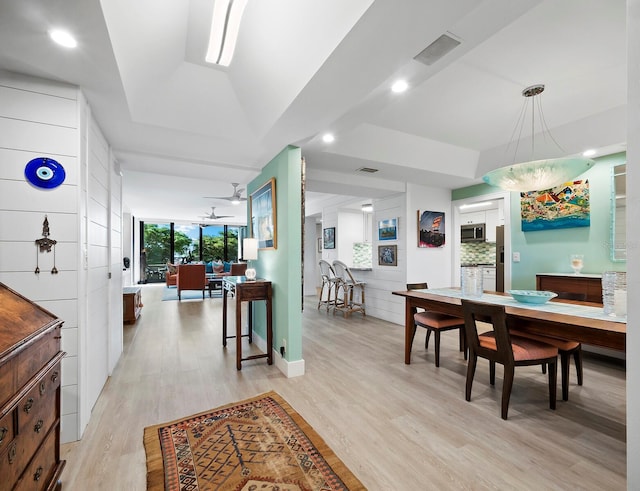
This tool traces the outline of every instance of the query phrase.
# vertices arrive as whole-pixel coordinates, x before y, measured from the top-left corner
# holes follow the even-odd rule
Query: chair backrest
[[[199,290],[205,288],[207,284],[206,279],[206,269],[204,264],[182,264],[178,266],[177,286],[179,290],[187,290],[194,289]]]
[[[335,271],[329,262],[325,260],[321,260],[320,259],[319,264],[321,275],[324,279],[329,280],[336,277]]]
[[[343,262],[338,260],[334,260],[333,265],[334,270],[337,277],[341,279],[345,282],[354,284],[361,283],[355,279],[350,270],[348,266]]]
[[[408,291],[415,290],[428,289],[428,285],[425,281],[424,283],[408,283],[407,282],[406,287]]]
[[[510,337],[507,326],[504,306],[485,304],[462,299],[462,304],[465,323],[465,329],[467,344],[471,352],[475,352],[479,356],[492,360],[502,364],[509,364],[513,365],[514,361],[513,350]],[[495,338],[495,345],[490,339],[485,341],[482,345],[480,343],[478,329],[482,332],[487,332],[487,324],[493,331]],[[485,323],[481,326],[478,326],[478,322]]]
[[[569,292],[555,292],[557,293],[557,297],[555,298],[562,299],[573,300],[586,301],[587,299],[587,294],[585,293]]]
[[[232,263],[230,269],[230,275],[233,276],[241,276],[245,275],[247,267],[247,263]]]
[[[338,260],[334,260],[333,263],[333,267],[336,277],[344,281],[348,281],[348,277],[346,273],[347,267],[347,265],[343,262]]]

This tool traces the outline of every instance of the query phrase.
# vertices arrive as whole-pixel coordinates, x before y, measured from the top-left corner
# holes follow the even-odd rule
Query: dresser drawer
[[[55,412],[51,411],[51,407],[56,407],[56,392],[60,384],[60,375],[61,365],[59,361],[45,373],[37,379],[35,386],[23,397],[18,405],[18,434],[22,435],[26,434],[37,433],[45,434],[55,418]]]
[[[60,351],[61,323],[43,333],[32,342],[27,348],[20,351],[16,358],[17,387],[22,387],[45,365]]]
[[[54,363],[49,364],[49,368],[45,367],[31,383],[27,394],[23,396],[10,414],[17,418],[17,423],[13,426],[18,429],[14,439],[6,445],[7,448],[0,451],[0,476],[7,476],[7,482],[15,482],[23,472],[25,468],[42,445],[48,433],[56,433],[59,423],[57,407],[58,403],[58,396],[57,392],[60,386],[60,373],[62,353],[58,353]],[[56,459],[56,451],[51,458]],[[0,489],[2,489],[2,480],[0,480]]]
[[[7,360],[4,364],[0,365],[0,389],[0,406],[1,406],[7,402],[11,396],[13,396],[17,389],[15,373],[15,359],[13,358]]]
[[[0,454],[2,454],[8,446],[10,442],[14,439],[15,433],[16,410],[14,409],[7,413],[4,417],[0,418]]]
[[[16,484],[14,491],[40,491],[48,487],[53,476],[57,460],[56,456],[57,454],[56,444],[58,427],[54,427],[49,433],[37,453]]]

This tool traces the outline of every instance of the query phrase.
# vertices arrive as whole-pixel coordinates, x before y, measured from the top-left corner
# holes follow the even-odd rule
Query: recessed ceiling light
[[[401,93],[407,90],[408,88],[408,83],[404,80],[398,80],[392,85],[391,90],[395,93]]]
[[[598,152],[594,149],[589,149],[585,151],[584,151],[582,155],[585,157],[589,157],[594,155]]]
[[[334,135],[329,133],[323,135],[322,140],[326,143],[330,143],[334,141],[335,139]]]
[[[51,39],[58,44],[64,47],[73,48],[77,47],[77,42],[75,38],[67,31],[58,29],[54,29],[49,32]]]

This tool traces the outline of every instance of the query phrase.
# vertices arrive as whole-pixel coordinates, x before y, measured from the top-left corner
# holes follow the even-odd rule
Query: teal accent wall
[[[457,200],[484,195],[485,194],[496,193],[496,188],[487,184],[483,183],[480,184],[452,190],[452,200]]]
[[[626,262],[612,262],[610,250],[611,236],[611,166],[626,162],[626,153],[618,153],[594,159],[597,164],[578,178],[589,180],[590,192],[590,227],[525,232],[521,231],[520,197],[518,193],[511,193],[511,239],[512,251],[520,253],[521,259],[519,263],[512,263],[512,289],[535,289],[535,273],[572,273],[570,266],[570,254],[584,254],[584,266],[583,273],[601,273],[608,270],[626,271]],[[496,188],[483,184],[452,190],[452,201],[486,194]]]
[[[265,166],[259,176],[248,184],[247,188],[249,196],[271,178],[275,178],[277,248],[270,250],[259,250],[257,261],[252,262],[257,272],[258,277],[270,280],[273,286],[273,339],[274,347],[279,353],[282,339],[286,339],[286,348],[285,359],[289,361],[302,360],[302,260],[301,197],[301,149],[290,146],[282,151]],[[254,330],[266,340],[266,319],[264,307],[258,301],[254,307]],[[248,215],[248,224],[252,218]]]

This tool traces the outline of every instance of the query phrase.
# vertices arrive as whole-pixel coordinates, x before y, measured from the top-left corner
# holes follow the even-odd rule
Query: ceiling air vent
[[[359,172],[372,173],[378,172],[378,169],[371,168],[367,167],[362,167],[356,170]]]
[[[429,66],[436,62],[447,54],[460,44],[460,42],[446,34],[443,34],[437,39],[417,55],[413,58],[416,60],[424,64]]]

